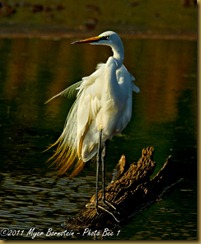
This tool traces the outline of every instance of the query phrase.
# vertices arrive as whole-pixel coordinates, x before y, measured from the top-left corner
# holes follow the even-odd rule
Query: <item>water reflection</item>
[[[41,153],[47,146],[56,140],[62,130],[67,112],[72,101],[68,101],[64,98],[60,98],[45,106],[44,102],[49,98],[69,85],[92,73],[97,63],[106,61],[111,52],[108,47],[98,47],[86,45],[72,46],[70,39],[54,40],[26,39],[0,39],[0,46],[0,131],[1,161],[0,168],[1,196],[0,200],[2,208],[1,213],[0,227],[25,228],[36,226],[41,230],[53,224],[59,228],[61,222],[67,217],[72,216],[83,206],[94,191],[94,165],[90,163],[78,178],[71,180],[64,178],[53,184],[57,173],[45,163],[52,152]],[[157,40],[136,40],[132,38],[123,40],[125,45],[125,64],[128,69],[136,78],[136,83],[141,89],[141,94],[134,94],[133,117],[129,125],[122,135],[113,139],[109,144],[107,162],[117,162],[123,152],[129,161],[137,160],[141,153],[141,149],[152,144],[156,150],[155,157],[158,169],[169,154],[173,155],[181,176],[185,178],[183,185],[178,186],[177,195],[173,193],[158,205],[157,204],[147,210],[126,227],[118,239],[141,239],[141,235],[149,239],[196,239],[196,183],[197,97],[197,86],[196,67],[197,47],[195,41]],[[181,214],[178,219],[172,218],[167,210],[171,204],[171,209]],[[175,226],[175,236],[170,235],[170,231],[166,229],[167,224]],[[108,180],[110,179],[113,165],[107,163]],[[188,226],[183,227],[187,236],[182,234],[181,225],[188,220]],[[161,229],[155,230],[154,221],[159,221]],[[178,203],[180,199],[185,198],[185,206],[181,207]],[[138,226],[139,233],[129,232],[134,226]],[[141,233],[149,225],[149,233]],[[191,191],[180,191],[182,187]],[[161,216],[161,208],[165,210]],[[184,211],[190,213],[184,215]],[[43,221],[39,220],[41,215]]]

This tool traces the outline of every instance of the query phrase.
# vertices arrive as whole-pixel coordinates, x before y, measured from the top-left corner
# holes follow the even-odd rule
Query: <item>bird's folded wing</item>
[[[132,88],[134,92],[139,93],[140,92],[140,88],[134,84],[134,81],[133,84],[133,88]]]
[[[45,104],[49,103],[49,102],[58,97],[61,96],[68,97],[66,98],[71,99],[75,98],[78,92],[78,89],[77,89],[81,84],[82,81],[79,81],[72,85],[67,88],[54,96],[45,102]]]
[[[130,74],[131,78],[131,79],[133,82],[132,83],[132,87],[133,85],[132,89],[134,92],[139,93],[140,92],[140,88],[139,87],[135,85],[134,80],[135,82],[135,77]]]

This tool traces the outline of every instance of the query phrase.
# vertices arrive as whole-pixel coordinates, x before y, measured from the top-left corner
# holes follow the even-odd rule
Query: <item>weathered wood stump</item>
[[[95,195],[91,198],[89,203],[73,218],[68,221],[66,225],[66,229],[72,229],[76,231],[86,229],[84,228],[89,228],[93,230],[102,230],[106,227],[111,228],[111,229],[123,224],[127,220],[132,217],[151,204],[160,199],[164,192],[176,183],[179,179],[174,172],[174,163],[170,156],[168,158],[160,170],[152,179],[150,178],[154,170],[156,165],[153,159],[154,147],[148,147],[142,150],[142,155],[137,163],[132,163],[129,168],[125,171],[125,156],[123,155],[117,165],[119,176],[118,178],[114,180],[105,188],[106,200],[111,203],[116,207],[116,211],[113,211],[117,221],[109,214],[105,211],[99,209],[98,214],[95,208],[85,207],[87,206],[94,205]],[[101,203],[102,191],[100,189],[98,196]]]

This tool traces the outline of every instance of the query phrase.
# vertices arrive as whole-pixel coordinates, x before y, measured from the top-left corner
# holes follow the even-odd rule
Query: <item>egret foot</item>
[[[84,206],[87,208],[91,209],[95,209],[96,210],[96,214],[99,215],[98,206],[95,202],[91,202],[89,203],[88,203]]]
[[[100,205],[98,205],[98,208],[104,211],[112,216],[117,223],[120,223],[120,221],[114,214],[114,213],[104,207]],[[106,206],[107,206],[107,205],[106,204]],[[118,214],[119,214],[119,213],[118,212]]]
[[[104,205],[107,206],[106,207],[102,206],[103,205],[98,204],[97,206],[94,202],[89,202],[91,203],[87,203],[85,206],[86,208],[95,209],[96,209],[96,212],[99,216],[99,212],[98,209],[100,209],[105,212],[111,215],[118,224],[120,221],[115,215],[114,213],[106,208],[107,207],[108,207],[108,206],[112,208],[113,208],[113,209],[116,213],[116,214],[120,216],[120,213],[118,212],[116,212],[116,208],[110,203],[108,202],[106,203],[107,202],[100,202]],[[110,204],[106,204],[108,203],[109,203]]]
[[[113,210],[117,211],[117,212],[120,216],[120,213],[118,212],[116,207],[111,203],[104,199],[102,199],[101,203],[102,203],[107,206],[112,208]]]

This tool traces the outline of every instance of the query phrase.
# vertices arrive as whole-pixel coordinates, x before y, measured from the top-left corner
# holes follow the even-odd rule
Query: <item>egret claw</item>
[[[117,223],[120,223],[120,220],[118,219],[117,218],[113,213],[100,205],[98,205],[98,209],[99,208],[104,211],[111,215]]]

